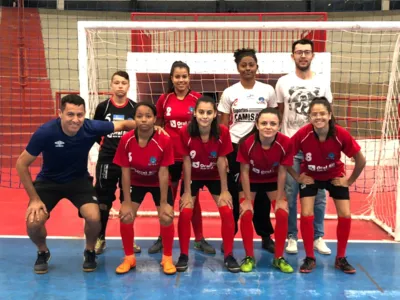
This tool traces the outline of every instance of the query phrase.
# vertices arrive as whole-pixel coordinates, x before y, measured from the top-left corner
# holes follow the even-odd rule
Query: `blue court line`
[[[299,242],[299,255],[286,255],[287,259],[296,270],[294,274],[283,274],[271,266],[273,255],[260,249],[260,243],[255,241],[256,270],[251,273],[230,274],[223,266],[223,255],[219,252],[214,256],[191,250],[189,256],[189,268],[187,272],[169,276],[163,274],[159,264],[162,254],[148,255],[146,250],[153,242],[149,240],[135,240],[142,248],[142,253],[137,256],[137,268],[125,275],[116,275],[115,270],[123,255],[120,240],[108,240],[106,252],[98,258],[99,267],[94,273],[85,273],[81,270],[84,239],[49,239],[48,243],[52,256],[48,274],[36,275],[33,271],[33,265],[36,258],[35,246],[27,238],[2,238],[0,250],[1,271],[0,276],[0,299],[169,299],[321,299],[400,299],[400,243],[350,243],[347,254],[349,261],[358,269],[355,275],[346,275],[333,267],[334,255],[326,256],[317,254],[317,268],[310,274],[299,274],[298,269],[304,256],[304,250]],[[235,242],[235,255],[239,262],[244,256],[241,242]],[[175,240],[174,259],[179,257],[179,244]],[[368,275],[357,267],[359,264],[380,287],[380,291]],[[336,243],[328,243],[334,254],[336,250]],[[220,241],[211,241],[218,250],[220,246]]]

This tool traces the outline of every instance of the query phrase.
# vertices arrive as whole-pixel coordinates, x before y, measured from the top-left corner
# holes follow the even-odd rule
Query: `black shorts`
[[[169,166],[169,173],[171,178],[171,182],[177,182],[182,178],[182,174],[183,162],[181,161],[175,161],[175,163],[174,164]]]
[[[277,182],[270,182],[268,183],[250,183],[250,191],[252,192],[259,193],[263,193],[275,191],[277,190]],[[243,190],[242,185],[240,182],[239,187],[239,192],[242,192]]]
[[[44,180],[39,180],[34,182],[34,187],[42,202],[44,203],[49,214],[61,199],[66,198],[77,208],[79,213],[79,208],[85,204],[91,203],[98,204],[98,202],[95,191],[91,182],[87,176],[83,178],[74,180],[70,182],[61,184],[50,181]],[[79,214],[80,218],[82,216]]]
[[[221,191],[221,184],[219,180],[192,180],[191,185],[191,196],[194,197],[198,194],[199,190],[206,186],[209,191],[212,195],[220,195]]]
[[[131,198],[132,202],[134,202],[140,204],[142,203],[144,199],[146,194],[149,193],[153,196],[153,200],[156,206],[160,206],[160,188],[158,187],[132,186],[131,187]],[[167,203],[172,206],[173,206],[174,201],[173,203],[172,191],[170,187],[168,188],[167,199]]]
[[[99,204],[103,204],[107,205],[110,210],[113,202],[116,199],[115,194],[118,185],[121,190],[120,195],[121,201],[123,201],[123,197],[121,180],[122,174],[120,166],[116,165],[112,163],[108,163],[98,162],[96,166],[96,182],[95,187],[96,193],[98,197]]]
[[[324,189],[329,191],[329,195],[334,199],[343,200],[350,200],[349,189],[348,187],[334,186],[329,179],[329,181],[322,181],[314,180],[315,183],[311,185],[305,185],[299,184],[300,198],[308,197],[312,197],[316,196],[319,189]]]

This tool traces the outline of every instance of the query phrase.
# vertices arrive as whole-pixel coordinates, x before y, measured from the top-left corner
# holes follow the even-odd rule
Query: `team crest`
[[[152,156],[151,158],[150,156],[149,165],[156,165],[157,161],[156,157]]]
[[[257,104],[265,104],[265,98],[261,97],[259,97],[257,101]]]

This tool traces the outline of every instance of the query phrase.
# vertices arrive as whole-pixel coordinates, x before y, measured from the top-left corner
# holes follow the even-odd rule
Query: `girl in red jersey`
[[[184,192],[180,201],[180,213],[178,227],[181,254],[176,265],[177,271],[185,271],[188,267],[188,254],[189,242],[191,233],[190,224],[193,212],[194,202],[199,201],[196,197],[199,190],[206,185],[218,207],[221,218],[221,230],[225,251],[224,264],[229,271],[235,273],[240,271],[240,267],[232,254],[233,250],[233,245],[235,225],[232,210],[232,198],[228,190],[227,181],[227,162],[226,155],[233,151],[233,149],[228,129],[222,125],[218,125],[217,118],[217,109],[215,101],[209,97],[202,97],[197,101],[191,123],[183,127],[180,132],[181,137],[180,152],[183,156]]]
[[[125,255],[123,262],[116,268],[116,273],[121,274],[126,273],[136,266],[136,260],[133,249],[134,234],[133,223],[137,212],[146,194],[150,192],[157,207],[158,214],[160,219],[163,248],[163,256],[161,264],[165,274],[173,274],[177,272],[172,260],[172,249],[174,234],[173,216],[174,218],[172,192],[169,186],[169,174],[168,167],[174,163],[173,150],[170,138],[164,134],[160,134],[154,130],[156,118],[156,109],[154,105],[146,103],[140,103],[135,107],[134,114],[134,119],[137,125],[137,128],[123,135],[118,146],[113,162],[117,165],[121,166],[122,172],[122,190],[124,197],[120,209],[120,229]]]
[[[202,95],[190,90],[190,70],[188,65],[181,61],[175,61],[171,67],[170,76],[168,83],[168,93],[161,96],[157,103],[157,125],[164,126],[165,131],[170,135],[174,147],[180,142],[179,135],[180,129],[190,121],[197,101]],[[202,229],[202,220],[200,202],[195,200],[195,205],[193,211],[192,223],[195,236],[195,248],[209,254],[215,254],[215,249],[205,241]],[[173,194],[174,200],[177,194],[178,183],[182,175],[182,157],[175,148],[175,163],[169,169],[171,177]],[[160,251],[161,247],[160,237],[153,246],[149,249],[149,253],[155,253]]]
[[[281,117],[276,109],[272,108],[265,108],[257,115],[254,129],[249,134],[240,140],[237,161],[240,162],[240,181],[241,183],[239,196],[240,198],[240,227],[246,255],[241,264],[241,270],[244,272],[250,272],[255,266],[253,243],[253,223],[252,225],[254,200],[258,193],[266,194],[273,203],[276,199],[275,210],[276,219],[275,236],[275,256],[273,260],[273,266],[285,273],[292,273],[293,269],[283,257],[284,246],[288,228],[288,207],[284,191],[286,176],[286,167],[293,165],[293,157],[290,150],[290,138],[280,133]],[[269,215],[269,210],[264,212]]]
[[[335,267],[351,275],[357,271],[348,262],[345,256],[351,225],[351,217],[349,195],[349,186],[355,182],[364,168],[366,161],[357,142],[346,130],[335,123],[330,104],[325,97],[318,97],[311,102],[309,110],[310,123],[299,130],[292,138],[293,153],[304,152],[304,157],[299,175],[291,168],[287,169],[300,186],[301,218],[300,226],[306,255],[303,263],[300,267],[300,272],[309,273],[315,268],[316,264],[313,247],[314,228],[313,223],[314,202],[318,189],[326,189],[334,200],[338,216],[337,235],[337,255],[335,261]],[[341,161],[341,152],[355,160],[355,166],[350,177],[346,178],[344,165]]]

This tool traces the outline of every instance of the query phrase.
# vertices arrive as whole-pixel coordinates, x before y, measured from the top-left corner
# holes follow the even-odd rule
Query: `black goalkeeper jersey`
[[[124,106],[116,106],[111,98],[101,103],[97,106],[94,117],[94,120],[101,120],[110,122],[124,120],[132,120],[133,118],[134,108],[137,104],[130,99],[129,98]],[[100,148],[98,160],[108,162],[112,162],[118,145],[121,137],[127,132],[124,131],[120,131],[118,132],[114,132],[102,137],[100,144]]]

